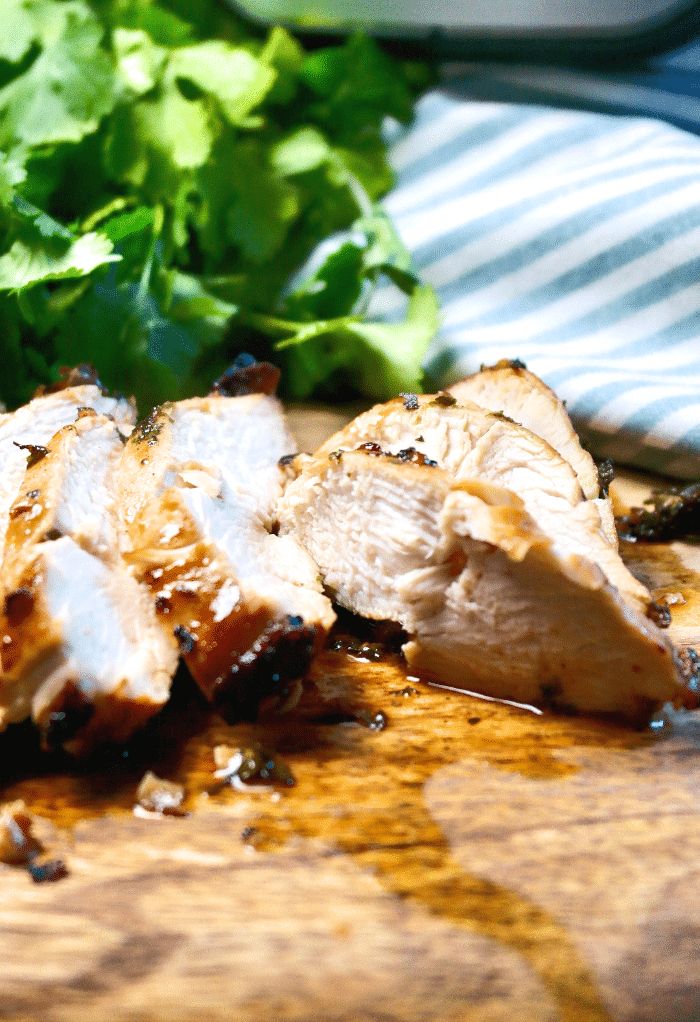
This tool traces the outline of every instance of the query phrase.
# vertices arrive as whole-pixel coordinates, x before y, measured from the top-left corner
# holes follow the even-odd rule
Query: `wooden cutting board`
[[[16,727],[0,738],[0,802],[21,797],[38,817],[37,834],[69,867],[69,876],[57,883],[34,884],[23,870],[0,865],[0,1019],[40,1022],[186,1022],[497,1022],[695,1022],[700,1016],[700,720],[697,715],[640,732],[581,718],[562,718],[427,687],[407,677],[399,656],[359,648],[340,634],[337,645],[319,658],[295,712],[254,725],[228,726],[201,705],[185,678],[180,678],[172,704],[134,744],[83,770],[39,756],[30,730]],[[700,547],[678,544],[626,547],[624,556],[658,596],[674,594],[672,634],[682,645],[700,644]],[[297,785],[283,790],[238,792],[214,778],[213,747],[256,741],[275,749],[292,769]],[[188,817],[139,820],[131,812],[136,784],[146,768],[186,784]],[[295,420],[304,447],[311,448],[338,425],[336,417],[321,412]],[[614,485],[619,503],[639,503],[650,481],[626,475]]]

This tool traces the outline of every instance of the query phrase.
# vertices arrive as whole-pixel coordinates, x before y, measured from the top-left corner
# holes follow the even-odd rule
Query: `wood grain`
[[[22,797],[39,818],[39,837],[68,863],[71,875],[56,884],[35,885],[21,869],[0,866],[0,1019],[51,1022],[186,1020],[249,1022],[416,1022],[431,1020],[491,1022],[689,1022],[700,1017],[700,727],[696,714],[641,732],[590,719],[557,717],[433,689],[409,679],[398,655],[371,662],[351,656],[342,641],[315,664],[297,709],[284,716],[270,714],[256,725],[227,725],[205,708],[183,674],[170,707],[126,749],[110,751],[84,768],[41,756],[29,728],[13,728],[0,738],[0,801]],[[686,602],[672,607],[676,641],[700,640],[698,548],[688,544],[644,548],[638,544],[623,553],[657,593],[679,592]],[[238,792],[213,777],[216,744],[242,745],[256,739],[285,756],[297,785],[282,792]],[[142,820],[130,813],[136,786],[145,768],[186,784],[189,817]],[[636,502],[648,484],[629,476],[616,485],[618,502]],[[388,726],[376,731],[354,722],[360,711],[385,713]]]

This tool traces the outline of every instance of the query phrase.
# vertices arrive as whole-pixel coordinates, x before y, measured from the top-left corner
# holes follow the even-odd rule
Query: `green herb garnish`
[[[376,201],[392,184],[380,128],[386,115],[406,122],[426,73],[417,65],[398,63],[363,36],[308,54],[284,29],[274,28],[266,38],[214,0],[93,0],[7,0],[0,49],[0,333],[3,361],[0,398],[12,407],[28,399],[36,385],[57,380],[60,366],[92,362],[107,386],[135,394],[142,407],[206,390],[242,348],[280,363],[288,396],[330,395],[351,387],[378,398],[421,387],[420,363],[438,322],[435,294],[415,279],[408,254]],[[372,322],[365,317],[372,289],[387,277],[408,295],[408,313],[401,323]],[[309,258],[323,239],[332,238],[320,255]]]

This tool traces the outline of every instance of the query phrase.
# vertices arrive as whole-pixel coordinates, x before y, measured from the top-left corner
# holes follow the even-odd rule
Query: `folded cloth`
[[[442,327],[425,367],[442,385],[502,358],[520,358],[563,397],[582,439],[597,456],[683,478],[700,478],[700,138],[659,120],[462,99],[438,88],[420,99],[415,122],[407,132],[395,131],[391,152],[398,183],[385,202],[422,278],[434,286],[442,303]],[[378,309],[391,316],[393,299],[388,290],[378,297]]]

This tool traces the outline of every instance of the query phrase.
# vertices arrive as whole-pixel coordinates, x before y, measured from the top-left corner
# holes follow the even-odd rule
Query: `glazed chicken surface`
[[[15,468],[13,489],[6,478],[0,695],[0,729],[30,716],[41,729],[45,745],[82,755],[103,740],[122,742],[165,703],[180,655],[209,700],[230,716],[253,716],[262,697],[289,698],[291,683],[302,675],[336,618],[329,600],[322,592],[316,564],[295,539],[273,535],[274,515],[287,473],[278,461],[296,449],[278,401],[264,393],[233,397],[218,393],[161,407],[133,431],[133,409],[128,402],[104,398],[99,387],[78,387],[43,396],[1,421],[9,460]]]
[[[130,433],[135,421],[135,409],[127,400],[105,396],[101,388],[94,384],[82,384],[37,397],[14,412],[0,415],[0,456],[3,468],[0,478],[0,560],[2,556],[8,523],[9,508],[17,495],[27,466],[27,460],[33,448],[43,448],[59,429],[75,421],[78,411],[82,407],[89,407],[103,414],[112,416],[123,432]]]
[[[2,620],[2,677],[0,681],[0,726],[30,717],[40,726],[47,747],[61,745],[73,753],[85,753],[101,740],[123,741],[167,700],[178,657],[175,638],[165,636],[158,624],[149,590],[132,576],[120,552],[120,521],[116,498],[116,476],[125,443],[118,424],[111,418],[83,406],[75,422],[60,429],[46,444],[45,451],[25,470],[21,492],[10,507],[2,571],[5,596]]]
[[[323,595],[316,564],[295,537],[273,535],[272,526],[286,473],[278,462],[296,449],[277,399],[261,393],[231,398],[216,394],[163,407],[133,434],[124,448],[119,477],[119,499],[129,544],[127,556],[136,577],[151,588],[161,625],[168,634],[177,634],[187,667],[208,699],[229,713],[251,715],[262,697],[283,691],[286,682],[298,678],[321,647],[335,617],[330,601]]]

